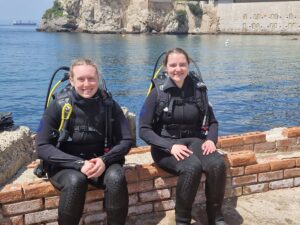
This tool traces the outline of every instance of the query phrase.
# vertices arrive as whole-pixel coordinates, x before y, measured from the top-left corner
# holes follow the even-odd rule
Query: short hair
[[[168,58],[170,54],[175,53],[183,54],[185,56],[188,63],[189,65],[190,63],[190,59],[187,53],[187,52],[180,48],[172,48],[174,49],[170,49],[166,54],[163,62],[163,64],[166,68],[168,62]]]

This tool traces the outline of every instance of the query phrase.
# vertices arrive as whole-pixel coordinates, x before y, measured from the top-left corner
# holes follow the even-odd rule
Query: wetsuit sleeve
[[[154,128],[155,124],[154,123],[155,111],[157,103],[157,93],[156,89],[152,89],[152,90],[146,99],[140,113],[139,120],[139,134],[140,138],[144,140],[147,144],[154,146],[165,151],[170,151],[173,145],[173,143],[155,133]]]
[[[211,140],[216,144],[218,140],[218,122],[216,118],[215,117],[212,107],[209,104],[209,128],[207,136],[208,141],[209,140]]]
[[[80,170],[82,166],[82,158],[71,155],[66,153],[62,151],[56,147],[57,141],[57,136],[55,134],[59,127],[60,123],[61,109],[59,105],[53,100],[44,113],[37,132],[36,139],[36,145],[38,157],[50,164],[61,167],[66,168],[71,168],[75,169]]]
[[[107,167],[113,163],[117,163],[123,160],[125,155],[128,153],[131,147],[132,143],[132,136],[128,120],[126,118],[121,108],[118,104],[118,103],[114,101],[113,103],[112,116],[114,120],[112,128],[113,141],[114,143],[113,147],[106,153],[102,156],[101,157]]]

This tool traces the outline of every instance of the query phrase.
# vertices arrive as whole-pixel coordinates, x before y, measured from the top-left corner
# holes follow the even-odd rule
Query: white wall
[[[269,2],[238,3],[232,3],[232,0],[218,0],[218,16],[220,17],[219,24],[219,28],[220,32],[239,33],[296,33],[300,34],[300,1]]]

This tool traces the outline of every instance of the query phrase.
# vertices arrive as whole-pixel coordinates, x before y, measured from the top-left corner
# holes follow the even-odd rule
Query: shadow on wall
[[[134,216],[130,216],[127,220],[126,225],[139,225],[143,224],[144,225],[171,225],[175,224],[175,213],[174,209],[169,211],[165,211],[139,215]],[[244,220],[236,209],[237,205],[237,197],[228,198],[224,199],[222,210],[227,224],[234,225],[239,225],[243,224]],[[192,225],[208,225],[208,223],[205,204],[197,204],[193,206],[192,215],[193,220]]]

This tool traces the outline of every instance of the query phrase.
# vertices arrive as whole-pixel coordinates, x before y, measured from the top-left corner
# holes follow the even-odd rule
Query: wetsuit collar
[[[178,88],[178,87],[173,80],[169,77],[167,77],[163,85],[163,91],[167,91],[165,90],[173,88]],[[187,82],[188,79],[190,79],[189,76],[187,76],[184,81],[184,83],[182,87],[183,88]]]
[[[99,88],[95,95],[91,98],[84,98],[78,94],[74,88],[72,90],[72,94],[74,99],[77,104],[82,105],[87,105],[92,104],[96,102],[98,102],[101,97],[100,91]]]

